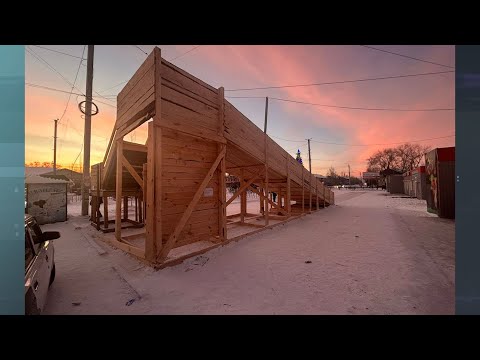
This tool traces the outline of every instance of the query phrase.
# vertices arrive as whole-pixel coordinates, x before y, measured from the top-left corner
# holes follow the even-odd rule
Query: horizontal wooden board
[[[162,58],[162,79],[165,79],[182,87],[188,89],[212,102],[216,102],[218,97],[218,90],[201,80],[188,73]]]
[[[152,51],[132,77],[118,94],[117,99],[118,102],[122,102],[127,95],[128,95],[138,82],[142,80],[144,76],[154,65],[154,52]]]

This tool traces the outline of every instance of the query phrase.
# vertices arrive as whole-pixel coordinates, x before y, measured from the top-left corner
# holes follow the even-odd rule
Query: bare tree
[[[392,169],[404,172],[411,170],[419,166],[424,159],[424,154],[430,150],[430,146],[422,146],[418,144],[412,144],[406,143],[393,148],[389,148],[377,151],[368,160],[368,171],[379,171],[387,169]]]
[[[327,173],[327,177],[337,178],[336,177],[338,176],[336,172],[334,167],[332,167],[334,166],[330,167]]]

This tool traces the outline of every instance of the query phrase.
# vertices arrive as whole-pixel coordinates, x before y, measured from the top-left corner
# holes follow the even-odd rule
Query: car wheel
[[[54,264],[52,269],[49,283],[49,287],[51,286],[54,281],[55,277],[55,264]]]

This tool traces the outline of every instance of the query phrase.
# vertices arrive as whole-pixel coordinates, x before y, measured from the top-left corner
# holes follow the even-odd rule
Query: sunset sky
[[[359,46],[260,46],[158,45],[164,58],[215,87],[225,87],[225,96],[266,96],[305,102],[348,107],[404,109],[455,108],[454,73],[365,82],[247,91],[227,91],[232,89],[304,84],[454,70],[453,69]],[[331,165],[338,171],[348,173],[347,163],[351,165],[352,175],[357,176],[366,169],[366,159],[374,152],[387,146],[370,144],[388,144],[455,135],[455,111],[408,112],[392,111],[369,111],[326,107],[270,100],[269,109],[268,134],[293,156],[299,147],[308,168],[306,138],[312,138],[312,169],[314,173],[325,174]],[[25,56],[26,68],[26,163],[53,161],[53,137],[54,119],[62,118],[79,65],[84,45],[28,46]],[[155,45],[138,45],[142,50],[133,45],[111,46],[95,45],[93,90],[100,113],[92,118],[91,165],[102,161],[115,119],[115,96],[146,58],[145,52],[150,53]],[[83,159],[83,154],[79,156],[83,140],[83,120],[77,106],[83,97],[72,95],[65,114],[59,123],[57,163],[66,166]],[[370,46],[439,64],[455,66],[454,46]],[[263,130],[265,98],[244,99],[228,98],[230,102]],[[86,61],[82,62],[73,93],[85,92]],[[418,142],[435,147],[455,146],[455,137]],[[144,142],[146,132],[140,129],[124,139]],[[67,93],[40,88],[36,86],[58,89]],[[348,145],[326,144],[322,142]],[[98,97],[98,93],[107,98]]]

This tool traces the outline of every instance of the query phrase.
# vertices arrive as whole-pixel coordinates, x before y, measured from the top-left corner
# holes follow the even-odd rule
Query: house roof
[[[50,178],[36,175],[32,175],[25,178],[25,184],[65,184],[69,183],[68,181],[64,180]]]

